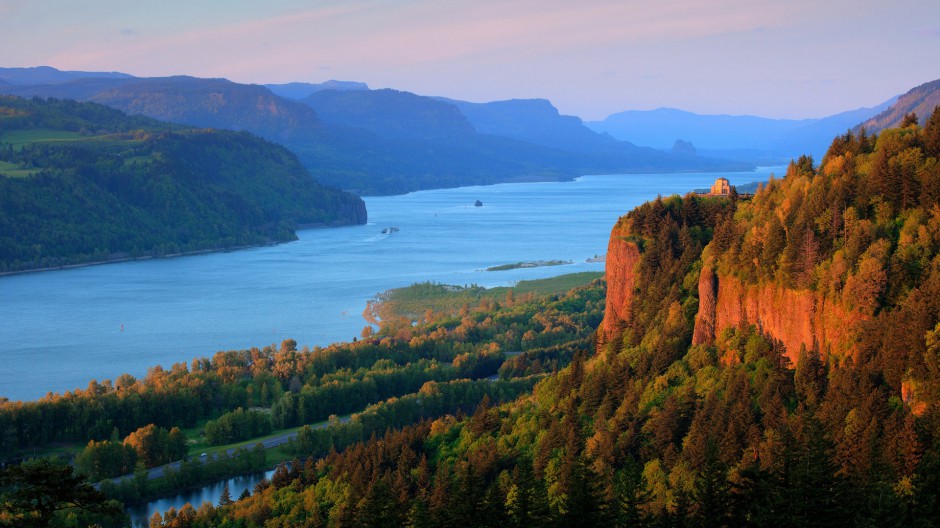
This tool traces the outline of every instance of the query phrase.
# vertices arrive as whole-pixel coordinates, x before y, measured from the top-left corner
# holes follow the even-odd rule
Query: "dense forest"
[[[2,97],[0,105],[0,271],[17,271],[128,257],[154,256],[293,240],[297,226],[365,223],[365,207],[360,198],[318,184],[287,150],[245,133],[193,129],[133,116],[92,103]]]
[[[495,408],[482,403],[468,418],[444,417],[406,427],[309,463],[285,468],[273,484],[236,503],[162,518],[165,526],[550,526],[688,526],[935,526],[940,516],[940,421],[937,407],[940,297],[940,209],[939,196],[940,112],[935,112],[922,128],[912,116],[900,127],[875,136],[847,134],[836,139],[818,168],[809,157],[801,159],[749,199],[686,196],[655,200],[629,213],[620,223],[640,250],[629,317],[595,351],[578,352],[570,366],[541,382],[531,396]],[[713,340],[693,345],[700,276],[705,265],[755,287],[760,284],[840,298],[861,321],[848,346],[790,350],[765,327],[745,323],[718,329]]]
[[[527,352],[502,364],[501,375],[543,376],[533,390],[505,403],[482,397],[468,413],[416,414],[349,444],[307,429],[290,448],[297,459],[238,500],[192,506],[153,517],[151,526],[195,527],[328,526],[936,526],[940,517],[940,172],[940,110],[920,125],[912,114],[898,127],[873,135],[848,133],[836,139],[818,166],[807,156],[791,163],[785,175],[762,185],[752,197],[677,196],[657,199],[628,212],[612,230],[611,248],[630,247],[633,257],[626,267],[608,262],[606,304],[598,284],[539,301],[512,298],[414,317],[383,317],[380,331],[347,349],[369,351],[386,346],[460,366],[519,349]],[[283,416],[290,416],[326,373],[313,366],[324,353],[288,353],[291,343],[268,352]],[[235,369],[239,397],[214,411],[216,419],[243,423],[252,363]],[[775,313],[789,313],[784,300],[809,300],[798,331],[754,308],[770,299]],[[30,404],[6,403],[6,420],[28,411],[45,417],[61,397]],[[90,389],[75,412],[96,408],[89,402],[120,399],[113,388]],[[427,384],[413,396],[402,397],[412,408],[435,391]],[[301,388],[296,394],[283,386],[296,375]],[[177,368],[182,380],[202,369]],[[396,357],[387,349],[372,364]],[[16,423],[30,431],[34,418]]]
[[[50,395],[36,402],[13,402],[0,399],[0,455],[9,462],[52,446],[76,445],[74,461],[77,473],[94,481],[131,473],[138,475],[146,468],[198,454],[208,446],[254,438],[272,431],[286,431],[329,419],[329,428],[303,429],[285,451],[293,456],[323,455],[394,428],[441,416],[472,412],[480,401],[509,402],[551,371],[565,366],[578,350],[590,345],[590,336],[602,317],[604,289],[600,280],[589,285],[566,294],[499,293],[474,289],[476,302],[468,303],[464,294],[446,308],[430,310],[415,318],[382,310],[388,318],[377,333],[367,326],[361,340],[322,348],[300,348],[291,340],[259,349],[221,352],[167,369],[155,366],[141,380],[125,374],[113,381],[91,381],[86,389]],[[275,456],[256,451],[249,440],[234,457],[215,457],[211,464],[190,460],[161,479],[134,478],[116,483],[102,483],[101,491],[127,502],[170,493],[177,489],[264,468]],[[18,482],[0,483],[0,496],[20,489]],[[419,292],[438,286],[418,285],[408,289]],[[16,519],[32,519],[29,513],[15,511]],[[337,420],[335,416],[352,413],[347,422]]]

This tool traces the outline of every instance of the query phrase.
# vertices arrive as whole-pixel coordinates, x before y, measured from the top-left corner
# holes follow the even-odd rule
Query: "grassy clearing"
[[[201,427],[197,427],[184,430],[185,433],[192,439],[191,431],[197,431],[196,442],[188,445],[189,449],[188,456],[198,456],[204,453],[211,455],[224,452],[230,449],[241,447],[249,448],[253,447],[256,443],[288,433],[296,432],[304,426],[298,426],[274,431],[268,435],[263,436],[219,446],[208,446],[201,435]],[[271,448],[268,453],[280,453],[284,446]],[[309,424],[312,428],[328,423],[328,421],[320,422]],[[203,427],[205,422],[201,422]]]
[[[19,148],[26,144],[40,142],[70,142],[88,138],[77,132],[47,129],[23,129],[21,130],[12,130],[4,132],[2,137],[3,143],[11,144],[15,148]]]
[[[27,454],[32,457],[43,457],[60,458],[70,460],[77,454],[83,450],[85,446],[84,444],[70,443],[54,443],[39,449],[26,451],[22,454]]]
[[[0,175],[12,178],[20,178],[29,177],[39,172],[37,169],[26,169],[20,168],[18,164],[8,162],[4,161],[0,161]]]
[[[148,164],[153,162],[155,160],[149,156],[134,156],[128,158],[124,160],[124,166],[129,167],[135,164]]]
[[[19,149],[28,144],[37,143],[54,143],[93,144],[97,147],[126,148],[143,142],[131,137],[111,134],[95,135],[83,134],[79,132],[37,128],[38,129],[22,129],[6,131],[0,137],[0,142],[12,145],[14,149]],[[133,158],[129,158],[128,161],[151,162],[151,158],[147,156],[140,156]]]
[[[515,294],[526,294],[531,293],[537,296],[559,295],[567,292],[573,288],[589,284],[596,279],[600,279],[604,277],[604,272],[579,272],[581,273],[566,274],[551,278],[518,282],[513,288],[504,287],[490,289],[504,296],[509,289],[513,289]]]
[[[562,294],[575,287],[586,285],[592,281],[604,276],[604,272],[582,272],[543,279],[522,281],[511,287],[503,287],[485,288],[474,285],[462,287],[432,283],[421,283],[387,291],[379,297],[380,315],[384,318],[402,316],[414,319],[419,317],[427,310],[454,313],[460,310],[465,304],[474,305],[487,298],[499,301],[505,299],[511,289],[516,297],[529,294],[540,297]]]

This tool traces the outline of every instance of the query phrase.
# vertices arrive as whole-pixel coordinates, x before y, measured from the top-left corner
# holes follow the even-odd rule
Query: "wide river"
[[[603,270],[603,263],[587,263],[588,258],[605,253],[609,234],[616,219],[638,204],[656,197],[708,187],[721,174],[737,185],[766,179],[771,172],[782,175],[782,166],[747,173],[592,175],[569,182],[508,184],[417,192],[399,196],[366,198],[370,222],[365,226],[304,230],[293,243],[221,253],[100,265],[71,269],[0,277],[0,397],[25,400],[86,386],[90,380],[114,379],[124,372],[143,377],[150,366],[186,362],[224,350],[263,347],[292,337],[301,345],[325,345],[358,337],[365,323],[361,315],[368,299],[385,290],[424,281],[461,285],[497,286],[566,273]],[[487,272],[489,266],[536,260],[571,260],[570,265]],[[393,234],[381,234],[384,227],[399,227]]]

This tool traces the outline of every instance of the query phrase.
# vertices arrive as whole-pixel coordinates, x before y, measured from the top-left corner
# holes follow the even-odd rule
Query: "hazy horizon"
[[[596,121],[616,112],[671,107],[701,114],[757,115],[774,118],[816,118],[877,104],[940,76],[926,68],[940,52],[940,3],[908,0],[887,4],[872,1],[732,0],[716,5],[695,0],[645,1],[534,2],[525,0],[489,4],[459,0],[442,4],[424,0],[398,2],[280,1],[262,4],[251,2],[200,3],[171,0],[157,4],[127,4],[109,0],[94,0],[77,9],[72,2],[56,0],[0,5],[0,28],[7,44],[0,51],[0,66],[12,67],[51,66],[62,70],[119,71],[142,77],[177,75],[224,78],[243,83],[323,82],[332,79],[366,82],[373,89],[388,88],[477,102],[522,98],[549,98],[562,113]]]

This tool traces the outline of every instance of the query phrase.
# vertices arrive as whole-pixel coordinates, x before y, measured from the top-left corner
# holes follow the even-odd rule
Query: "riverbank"
[[[295,239],[287,241],[270,242],[262,244],[252,245],[245,245],[221,248],[213,248],[168,254],[164,255],[146,255],[137,257],[121,256],[110,257],[105,259],[57,266],[11,271],[0,272],[0,277],[54,271],[58,271],[119,263],[143,261],[158,259],[162,259],[218,253],[231,252],[246,249],[271,246],[294,241]]]
[[[49,267],[0,272],[0,277],[54,271],[58,271],[110,264],[145,261],[159,259],[164,259],[220,253],[226,253],[250,249],[269,247],[294,242],[300,238],[295,233],[301,231],[354,226],[364,224],[341,224],[331,225],[323,223],[308,223],[296,225],[294,236],[291,240],[269,240],[259,243],[225,247],[220,247],[158,255],[149,254],[135,257],[129,256],[125,253],[116,253],[104,259]]]

